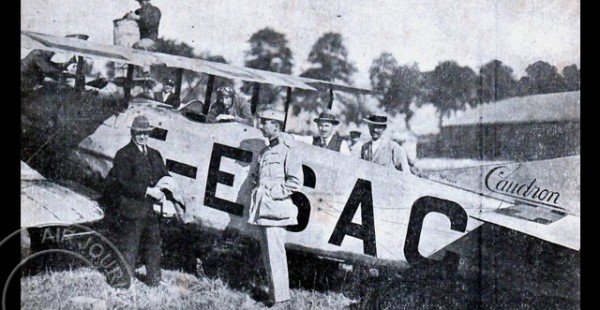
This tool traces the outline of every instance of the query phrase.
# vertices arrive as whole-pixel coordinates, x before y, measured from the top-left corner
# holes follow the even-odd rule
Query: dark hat
[[[169,78],[165,78],[164,77],[163,82],[164,85],[175,86],[175,81],[173,79]]]
[[[217,94],[223,95],[227,95],[232,96],[236,93],[235,92],[232,87],[224,86],[223,87],[219,87],[217,90]]]
[[[335,115],[332,114],[330,110],[327,110],[320,113],[318,117],[314,119],[314,122],[318,123],[321,122],[330,122],[335,125],[339,124],[339,120],[336,119]]]
[[[356,130],[353,130],[349,132],[350,136],[353,137],[360,137],[362,133],[361,132]]]
[[[373,114],[366,118],[363,118],[364,121],[370,124],[377,125],[387,125],[387,116]]]
[[[87,40],[89,37],[88,35],[82,34],[69,34],[71,35],[67,35],[64,37],[70,38],[74,38],[83,40]]]
[[[154,127],[150,126],[149,121],[147,117],[143,115],[139,115],[134,118],[131,128],[131,130],[136,131],[151,131]]]

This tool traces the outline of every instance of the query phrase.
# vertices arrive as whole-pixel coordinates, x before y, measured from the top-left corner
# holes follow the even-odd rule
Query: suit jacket
[[[279,137],[270,141],[270,145],[265,147],[261,152],[258,161],[258,172],[256,181],[257,185],[252,191],[248,222],[255,225],[264,226],[284,226],[295,225],[299,222],[297,220],[298,210],[292,200],[291,195],[302,188],[303,178],[302,161],[294,151],[291,137],[283,132]]]
[[[406,153],[402,147],[397,143],[387,138],[380,138],[383,139],[378,149],[373,152],[372,147],[372,141],[366,142],[361,149],[361,158],[384,166],[397,168],[395,169],[405,172],[410,172],[410,169]]]
[[[150,197],[146,197],[146,191],[148,187],[154,187],[161,178],[169,174],[162,157],[158,151],[147,146],[147,155],[144,155],[132,141],[116,153],[113,163],[113,167],[109,172],[106,179],[105,195],[107,196],[110,208],[107,213],[118,216],[122,216],[133,219],[144,219],[152,212],[154,200]]]
[[[154,41],[156,41],[158,37],[158,32],[161,16],[161,11],[157,7],[147,4],[136,10],[135,13],[140,16],[140,19],[137,21],[139,29],[140,35],[140,39],[148,38]]]
[[[162,92],[155,92],[154,95],[154,100],[170,105],[174,108],[178,108],[180,104],[180,98],[175,93],[171,93],[167,98],[167,99],[163,101],[163,97]]]

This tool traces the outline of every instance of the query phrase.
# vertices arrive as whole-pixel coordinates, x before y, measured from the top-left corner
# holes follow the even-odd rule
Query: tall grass
[[[253,300],[247,292],[234,290],[221,280],[202,277],[198,278],[193,275],[180,272],[167,270],[163,271],[163,283],[156,287],[149,287],[135,279],[129,289],[122,289],[114,288],[108,285],[103,274],[89,268],[81,268],[73,270],[48,272],[21,278],[21,309],[76,309],[70,300],[76,297],[89,297],[104,301],[107,309],[263,309],[268,309],[263,303]],[[292,294],[293,299],[288,308],[292,309],[346,309],[353,301],[341,294],[335,293],[320,293],[293,289]]]

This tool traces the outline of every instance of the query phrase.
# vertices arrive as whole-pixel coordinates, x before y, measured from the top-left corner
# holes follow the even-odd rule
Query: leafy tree
[[[423,76],[416,63],[410,65],[398,66],[394,57],[389,53],[382,53],[379,57],[374,60],[370,69],[370,74],[371,86],[375,92],[375,96],[379,102],[380,106],[383,106],[387,112],[393,115],[401,113],[405,115],[407,124],[408,124],[414,113],[410,108],[413,101],[418,107],[422,102],[423,94],[422,90]]]
[[[567,66],[563,68],[562,73],[566,86],[566,90],[569,91],[575,91],[580,90],[580,69],[578,69],[577,65],[573,64],[574,65]]]
[[[204,74],[192,75],[184,74],[183,84],[187,86],[184,90],[182,85],[182,101],[185,102],[198,99],[204,102],[205,98],[206,88],[208,81],[208,75]],[[234,84],[232,80],[217,76],[216,75],[213,82],[213,94],[212,99],[214,102],[216,89],[222,86],[229,86],[233,88]],[[227,63],[226,59],[220,55],[211,55],[209,51],[204,51],[199,55],[194,57],[204,60],[220,63]]]
[[[413,111],[409,108],[413,102],[418,106],[422,104],[423,93],[421,90],[423,82],[422,75],[416,63],[410,65],[399,66],[395,69],[389,91],[388,91],[382,104],[386,106],[388,113],[396,114],[399,113],[406,115],[406,121],[408,125],[413,115]]]
[[[252,68],[281,73],[290,74],[292,69],[292,52],[287,45],[288,42],[285,35],[268,27],[258,31],[251,36],[248,42],[250,43],[250,50],[246,52],[245,66]],[[262,84],[260,86],[259,96],[261,104],[273,104],[281,100],[282,93],[285,94],[284,88]],[[253,88],[253,83],[243,82],[242,91],[247,94],[252,94]]]
[[[309,55],[308,60],[313,66],[300,75],[303,77],[341,83],[352,85],[352,81],[351,77],[357,70],[353,64],[348,60],[348,51],[344,45],[342,36],[338,33],[329,32],[321,36],[313,46]],[[329,101],[329,92],[324,91],[314,92],[297,90],[296,94],[297,106],[294,111],[296,115],[301,108],[312,112],[317,112],[326,108]],[[360,96],[345,94],[338,92],[334,92],[334,103],[339,103],[339,107],[341,111],[340,119],[344,121],[358,121],[361,117],[361,100]]]
[[[517,82],[513,77],[513,70],[498,60],[493,60],[483,65],[480,69],[479,76],[480,81],[477,86],[477,94],[481,103],[500,100],[506,98],[514,96]]]
[[[544,61],[538,61],[526,67],[527,79],[521,79],[520,83],[528,83],[520,85],[520,90],[525,92],[520,92],[521,96],[550,93],[562,92],[567,90],[566,84],[562,76],[558,72],[556,67]]]
[[[155,52],[158,52],[167,54],[176,55],[193,58],[195,57],[193,48],[184,42],[179,42],[169,39],[162,38],[155,39]],[[177,68],[172,68],[161,65],[153,65],[150,71],[154,80],[162,82],[164,78],[175,78],[176,76]],[[192,79],[200,76],[200,73],[188,70],[184,70],[184,81],[187,79]]]
[[[428,74],[426,81],[426,99],[434,104],[440,113],[440,121],[443,116],[449,116],[452,111],[463,110],[467,104],[473,104],[476,99],[477,77],[476,73],[470,68],[466,66],[464,67],[459,66],[455,61],[445,61],[438,64],[434,70]]]
[[[354,65],[348,60],[348,52],[346,48],[343,44],[342,34],[330,32],[321,36],[313,46],[309,55],[308,60],[314,66],[306,71],[300,76],[328,81],[332,81],[343,82],[348,84],[352,84],[351,75],[357,71]]]
[[[385,99],[385,94],[389,91],[394,73],[394,71],[398,65],[396,60],[391,53],[382,53],[379,57],[373,60],[369,73],[372,88],[375,94],[375,97],[381,102]]]

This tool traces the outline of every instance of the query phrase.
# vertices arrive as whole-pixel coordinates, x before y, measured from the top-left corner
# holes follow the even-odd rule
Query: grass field
[[[267,308],[263,303],[255,301],[246,293],[232,289],[221,280],[204,277],[199,278],[186,273],[167,270],[163,272],[163,283],[156,287],[149,287],[135,279],[130,289],[120,289],[109,286],[101,273],[87,268],[46,273],[23,278],[21,282],[22,297],[21,295],[22,309],[79,309],[72,301],[86,297],[103,302],[107,309],[260,309]],[[292,293],[293,299],[289,309],[346,309],[353,302],[342,294],[328,293],[330,294],[293,289]]]

